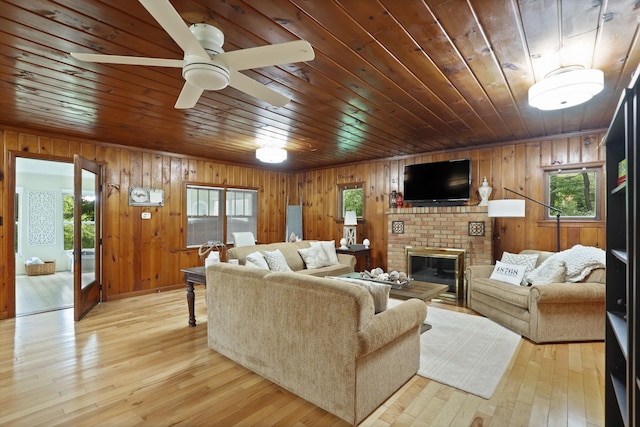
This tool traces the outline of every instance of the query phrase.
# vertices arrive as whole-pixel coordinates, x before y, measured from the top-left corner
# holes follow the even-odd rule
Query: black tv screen
[[[465,159],[455,160],[406,165],[404,169],[404,200],[416,206],[423,206],[444,204],[451,205],[462,205],[471,198],[471,159]]]

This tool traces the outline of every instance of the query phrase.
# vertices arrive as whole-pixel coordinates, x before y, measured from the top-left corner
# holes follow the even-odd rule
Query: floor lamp
[[[525,200],[509,199],[503,199],[501,200],[492,200],[488,201],[488,216],[491,218],[516,217],[525,217]],[[498,231],[494,224],[493,228],[494,232],[492,250],[494,259],[496,256],[496,243],[499,238]]]
[[[557,252],[560,252],[560,215],[562,214],[562,210],[559,209],[539,201],[533,199],[527,196],[510,189],[503,187],[505,191],[513,193],[525,199],[533,202],[543,206],[555,212],[556,214],[556,234]],[[496,205],[493,216],[497,217],[504,216],[518,216],[525,217],[524,201],[506,199],[504,200],[500,200],[490,201],[489,204],[490,206],[492,202],[522,202],[521,215],[499,215],[500,211],[499,206]],[[491,218],[491,207],[489,207],[489,215]]]

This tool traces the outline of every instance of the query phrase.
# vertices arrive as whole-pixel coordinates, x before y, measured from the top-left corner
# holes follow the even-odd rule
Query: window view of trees
[[[596,217],[596,170],[575,170],[573,171],[562,171],[555,173],[549,174],[549,205],[562,210],[562,217]],[[552,213],[548,216],[554,216],[556,213]]]
[[[82,248],[95,248],[95,199],[92,197],[83,197],[81,202],[82,206],[82,212],[81,217],[82,225],[81,234]],[[73,211],[74,205],[74,198],[72,194],[65,194],[63,197],[63,221],[64,243],[64,249],[69,250],[73,249],[74,221]]]
[[[341,192],[342,192],[342,214],[343,218],[346,211],[355,211],[358,218],[363,218],[363,188],[359,186],[355,188],[343,188]]]

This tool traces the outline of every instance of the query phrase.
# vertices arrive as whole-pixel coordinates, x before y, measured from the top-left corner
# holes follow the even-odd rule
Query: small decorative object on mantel
[[[389,198],[389,208],[396,208],[397,200],[397,192],[398,191],[394,190],[390,193]]]
[[[478,206],[488,206],[488,203],[489,197],[492,191],[492,187],[490,187],[487,181],[486,177],[484,177],[482,184],[478,189],[479,195],[480,193],[481,200]]]
[[[404,207],[404,203],[402,193],[397,193],[397,197],[396,206],[397,208],[401,208]]]

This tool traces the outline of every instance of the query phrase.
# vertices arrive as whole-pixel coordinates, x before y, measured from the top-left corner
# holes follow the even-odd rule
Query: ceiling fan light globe
[[[604,75],[601,70],[593,69],[578,69],[551,75],[530,87],[528,92],[529,104],[534,107],[544,111],[565,109],[588,101],[594,96],[604,89]]]
[[[228,69],[215,63],[204,61],[192,62],[190,61],[186,63],[183,69],[183,78],[190,84],[196,87],[206,90],[218,90],[226,88],[230,81],[230,75]]]

